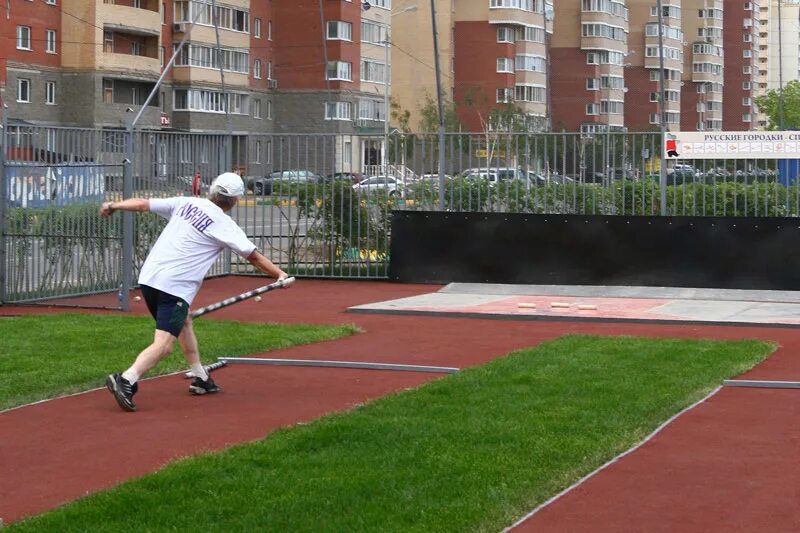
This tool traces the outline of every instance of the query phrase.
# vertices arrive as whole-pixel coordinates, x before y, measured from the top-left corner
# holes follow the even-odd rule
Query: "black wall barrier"
[[[390,279],[408,282],[438,283],[463,282],[526,284],[663,286],[675,287],[800,290],[800,219],[787,218],[693,217],[642,217],[396,211],[392,223]]]

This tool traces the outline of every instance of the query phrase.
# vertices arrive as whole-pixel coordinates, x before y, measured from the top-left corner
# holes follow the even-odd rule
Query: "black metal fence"
[[[770,216],[798,216],[800,194],[795,177],[780,169],[775,160],[712,160],[671,162],[661,175],[661,139],[659,133],[515,133],[447,134],[445,141],[445,176],[438,176],[439,144],[435,134],[397,133],[386,135],[225,135],[115,129],[72,129],[6,124],[0,134],[0,170],[3,186],[0,190],[0,302],[20,302],[113,290],[136,280],[136,272],[164,223],[152,214],[103,219],[98,216],[99,202],[129,195],[147,197],[204,194],[214,176],[230,169],[242,174],[248,194],[230,214],[264,253],[294,275],[355,278],[384,278],[388,276],[390,229],[393,210],[438,210],[442,200],[447,211],[615,215]],[[253,272],[247,261],[224,253],[208,275]]]

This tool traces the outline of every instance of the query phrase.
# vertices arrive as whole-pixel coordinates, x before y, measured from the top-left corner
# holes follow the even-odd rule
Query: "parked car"
[[[358,183],[368,177],[364,174],[351,172],[337,172],[325,176],[324,181],[328,182],[332,181],[341,180],[350,180],[353,184]]]
[[[314,172],[307,170],[286,170],[274,172],[264,177],[249,178],[246,183],[247,189],[257,195],[268,195],[273,194],[273,191],[279,191],[282,185],[287,185],[291,183],[317,183],[322,181],[322,178]]]
[[[374,176],[367,178],[352,186],[354,190],[364,193],[372,193],[380,191],[386,192],[390,196],[394,196],[402,192],[402,183],[397,178],[390,176]]]
[[[526,174],[522,169],[507,167],[475,167],[462,171],[461,176],[467,178],[488,177],[491,183],[495,183],[502,180],[513,179],[522,179],[526,178]]]

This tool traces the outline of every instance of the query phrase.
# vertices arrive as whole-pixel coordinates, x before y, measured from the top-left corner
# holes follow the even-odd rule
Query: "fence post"
[[[0,124],[0,305],[6,302],[7,276],[7,261],[6,248],[7,244],[6,235],[6,216],[7,190],[10,182],[7,178],[5,169],[6,153],[8,144],[7,125],[7,120],[5,109],[2,109],[2,121]]]
[[[130,307],[129,292],[132,287],[133,281],[133,212],[123,211],[122,242],[122,280],[121,305],[123,310],[128,311]],[[126,157],[123,161],[123,199],[127,199],[133,197],[133,177],[132,172],[133,168],[134,148],[134,132],[133,127],[130,123],[127,129],[126,148]]]

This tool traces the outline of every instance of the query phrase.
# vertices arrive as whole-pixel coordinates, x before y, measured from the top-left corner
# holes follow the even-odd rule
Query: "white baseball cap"
[[[244,183],[240,176],[232,172],[225,172],[215,178],[211,185],[211,191],[215,190],[220,194],[224,196],[235,197],[241,197],[244,193]]]

